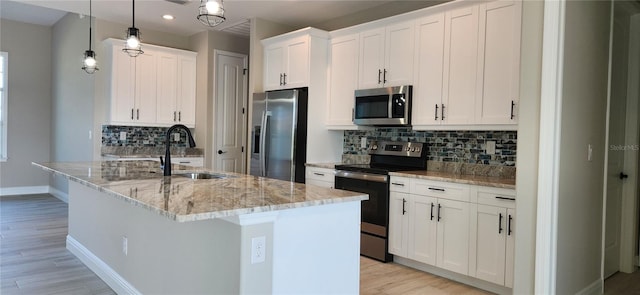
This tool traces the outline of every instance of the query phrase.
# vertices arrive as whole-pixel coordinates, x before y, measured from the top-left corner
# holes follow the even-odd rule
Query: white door
[[[505,275],[505,259],[507,228],[507,209],[498,207],[478,204],[476,214],[472,214],[476,228],[475,243],[476,241],[474,260],[471,264],[473,268],[471,275],[477,278],[495,283],[503,286]]]
[[[411,204],[412,213],[410,217],[410,228],[409,233],[410,237],[409,248],[409,258],[421,262],[433,265],[436,265],[437,243],[436,244],[437,230],[437,199],[430,197],[413,195]]]
[[[156,123],[157,111],[156,107],[157,103],[157,76],[158,72],[157,63],[157,53],[147,49],[145,49],[145,53],[140,55],[135,58],[136,67],[135,68],[136,79],[135,86],[136,99],[135,120],[139,123]]]
[[[214,166],[216,170],[230,172],[245,173],[244,143],[244,133],[246,122],[244,111],[246,100],[246,73],[244,69],[247,67],[247,56],[229,52],[215,50],[216,62],[216,79],[215,114],[216,114],[214,139]]]
[[[417,20],[416,31],[415,59],[414,78],[413,98],[412,123],[415,125],[439,125],[442,120],[440,112],[441,111],[442,95],[444,36],[444,13],[440,13]]]
[[[112,82],[111,95],[111,122],[126,123],[132,123],[135,119],[135,59],[130,57],[122,52],[123,46],[114,45],[112,49],[112,65],[113,67],[111,75]]]
[[[445,40],[443,94],[443,107],[441,111],[445,124],[474,124],[477,75],[476,69],[478,60],[477,44],[478,36],[478,5],[450,11],[446,13],[445,22]]]
[[[384,46],[385,28],[380,28],[360,33],[360,48],[358,86],[359,89],[365,89],[382,87],[382,77],[384,65]]]
[[[413,85],[414,49],[414,22],[412,21],[390,26],[386,28],[385,45],[385,63],[383,71],[383,83],[385,87],[392,86],[409,85]]]
[[[264,90],[270,90],[282,88],[282,82],[284,71],[284,51],[285,49],[283,44],[276,44],[265,48],[264,53]]]
[[[160,123],[168,125],[174,124],[178,122],[177,117],[178,116],[176,102],[178,96],[177,89],[178,78],[177,65],[177,59],[176,55],[170,54],[158,54],[157,63],[157,106],[157,123]]]
[[[408,230],[409,216],[410,212],[408,212],[409,207],[408,203],[411,196],[405,193],[394,192],[390,192],[389,211],[389,242],[388,240],[389,253],[404,257],[407,257]]]
[[[303,36],[289,42],[286,47],[286,58],[285,62],[286,68],[283,75],[283,84],[284,88],[291,88],[309,86],[309,60],[310,62],[309,53],[309,37]]]
[[[438,218],[437,233],[437,266],[451,271],[467,275],[468,274],[469,232],[469,203],[457,201],[439,199],[436,217]]]
[[[196,98],[196,56],[178,56],[178,91],[177,106],[178,116],[177,121],[191,128],[195,126]]]
[[[358,67],[358,53],[359,43],[358,34],[355,34],[331,39],[330,48],[330,68],[328,109],[327,120],[327,125],[336,126],[353,126],[354,91],[357,87]]]

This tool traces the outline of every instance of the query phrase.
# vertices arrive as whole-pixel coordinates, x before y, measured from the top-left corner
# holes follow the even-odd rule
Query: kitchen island
[[[219,179],[193,179],[181,176],[189,167],[173,166],[174,176],[164,177],[156,161],[103,161],[76,163],[33,163],[44,169],[69,180],[69,228],[66,247],[117,292],[129,294],[265,294],[269,293],[308,294],[357,294],[359,289],[360,201],[368,199],[367,195],[233,173],[218,173]]]

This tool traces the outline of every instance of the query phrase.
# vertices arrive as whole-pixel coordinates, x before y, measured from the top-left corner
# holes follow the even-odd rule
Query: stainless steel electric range
[[[352,164],[336,165],[335,188],[365,193],[369,194],[369,200],[361,202],[361,255],[385,262],[392,261],[393,257],[388,251],[389,195],[389,172],[417,170],[426,170],[427,154],[426,146],[422,143],[404,142],[393,142],[381,141],[371,143],[368,153],[371,157],[370,164]]]

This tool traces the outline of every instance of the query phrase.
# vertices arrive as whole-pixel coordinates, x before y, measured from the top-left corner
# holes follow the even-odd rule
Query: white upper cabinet
[[[111,106],[109,124],[116,125],[147,126],[169,126],[174,124],[181,123],[191,128],[195,127],[195,85],[196,70],[195,65],[196,53],[150,45],[145,46],[145,53],[133,58],[122,52],[121,40],[108,39],[106,43],[111,48],[111,81],[110,96]]]
[[[302,35],[282,40],[278,39],[274,41],[271,39],[262,40],[265,47],[264,52],[264,91],[293,88],[309,86],[310,68],[311,34],[304,34]],[[315,29],[309,29],[310,33]]]
[[[358,89],[364,89],[404,85],[413,83],[413,59],[414,21],[401,23],[387,26],[366,31],[360,33],[360,45],[359,68]]]
[[[195,77],[196,69],[195,70],[196,59],[195,55],[179,55],[162,53],[158,56],[157,111],[157,123],[170,125],[175,124],[182,124],[191,128],[195,127],[195,93],[196,81]]]
[[[447,11],[445,19],[445,43],[443,77],[443,95],[440,119],[446,124],[465,125],[474,124],[477,75],[478,55],[477,51],[478,29],[478,6],[473,6]]]
[[[521,19],[522,1],[496,1],[480,5],[480,26],[479,55],[483,63],[481,75],[483,78],[479,84],[478,101],[476,108],[476,121],[480,124],[517,124],[517,105],[519,98]]]
[[[444,33],[445,13],[439,13],[434,15],[425,17],[417,20],[415,30],[415,59],[414,81],[412,108],[412,121],[413,125],[437,125],[441,124],[442,91],[443,81],[444,45]]]
[[[331,39],[329,58],[329,90],[327,119],[326,124],[329,128],[342,129],[355,129],[353,122],[354,94],[358,81],[358,64],[359,36],[358,34],[344,36]]]

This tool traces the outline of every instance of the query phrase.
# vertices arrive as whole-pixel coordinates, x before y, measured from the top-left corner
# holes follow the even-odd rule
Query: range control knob
[[[420,152],[420,148],[419,147],[415,147],[415,152]]]
[[[410,151],[413,152],[417,151],[416,150],[416,148],[415,147],[411,147]]]
[[[374,144],[374,145],[371,146],[372,151],[373,150],[377,150],[378,148],[378,146]]]

